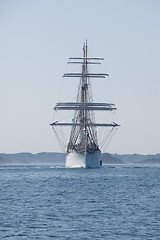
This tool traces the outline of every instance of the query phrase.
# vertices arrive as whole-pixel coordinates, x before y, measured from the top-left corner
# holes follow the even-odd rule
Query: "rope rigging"
[[[91,78],[105,78],[109,74],[101,73],[95,73],[89,70],[92,68],[87,64],[91,64],[93,66],[101,64],[102,58],[88,58],[87,53],[87,41],[83,48],[83,58],[70,58],[69,64],[74,63],[74,65],[80,64],[82,72],[67,73],[62,76],[65,77],[69,77],[73,79],[78,77],[80,80],[78,86],[78,93],[76,97],[75,96],[76,101],[68,102],[60,102],[56,104],[55,109],[54,118],[56,117],[56,113],[60,115],[59,112],[68,112],[73,109],[75,111],[67,116],[61,115],[58,121],[54,121],[51,125],[60,144],[63,150],[67,149],[67,152],[72,150],[73,148],[77,151],[78,148],[82,150],[83,147],[93,149],[99,149],[99,147],[102,149],[108,145],[112,138],[115,133],[115,131],[119,125],[115,123],[114,119],[114,115],[112,114],[116,109],[112,103],[106,102],[101,100],[99,96],[103,94],[98,94],[98,97],[94,92],[94,96],[92,92]],[[62,127],[70,126],[69,130],[68,139],[67,139]],[[102,112],[112,115],[110,119],[106,117],[102,117]],[[96,112],[100,112],[100,122],[96,123],[97,117]],[[94,102],[93,99],[95,98],[100,99],[100,102]],[[70,94],[70,98],[74,99],[73,98],[73,94]],[[96,90],[99,90],[99,84],[97,88]],[[71,122],[67,122],[69,118]],[[100,126],[102,128],[97,130]],[[104,96],[102,96],[102,97],[104,101]],[[106,82],[105,87],[106,89]],[[63,122],[65,120],[66,122]]]

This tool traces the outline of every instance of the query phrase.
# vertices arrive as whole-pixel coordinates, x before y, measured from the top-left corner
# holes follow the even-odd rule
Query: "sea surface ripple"
[[[76,239],[85,239],[132,240],[136,239],[143,240],[155,240],[160,239],[160,167],[152,166],[107,165],[97,169],[67,169],[63,167],[45,166],[0,166],[0,239],[15,240],[46,239],[61,239],[65,240]]]

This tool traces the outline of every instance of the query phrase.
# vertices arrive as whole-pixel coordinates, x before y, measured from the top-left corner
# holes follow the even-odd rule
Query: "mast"
[[[84,103],[85,108],[86,107],[87,99],[87,76],[82,76],[82,80],[81,95],[81,102]],[[84,129],[82,129],[82,133],[81,140],[82,142],[85,141],[85,146],[87,143],[86,144],[87,140],[87,129],[86,125],[87,121],[87,111],[88,110],[84,109],[82,111],[82,121],[84,125]],[[83,51],[83,59],[82,74],[88,75],[87,74],[87,39],[86,41],[86,45],[84,42]]]
[[[81,115],[82,117],[81,122],[84,126],[81,127],[81,143],[84,144],[85,144],[85,148],[87,147],[89,134],[87,130],[89,127],[89,125],[87,129],[88,117],[88,111],[87,104],[90,102],[88,88],[88,65],[87,52],[88,48],[87,43],[87,39],[85,44],[84,42],[83,49],[83,60],[82,71],[82,75],[81,82],[82,80],[81,87],[81,103],[82,103],[84,107],[81,111]]]

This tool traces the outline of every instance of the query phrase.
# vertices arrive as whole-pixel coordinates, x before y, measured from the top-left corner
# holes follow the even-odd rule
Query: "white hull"
[[[80,154],[73,150],[73,151],[66,155],[66,167],[69,168],[96,168],[101,166],[101,156],[100,151],[96,151],[92,154],[88,154],[86,151],[84,154]]]

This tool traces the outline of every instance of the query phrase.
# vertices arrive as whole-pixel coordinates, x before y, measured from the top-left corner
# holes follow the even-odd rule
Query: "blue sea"
[[[25,240],[36,239],[41,240],[56,239],[73,240],[83,239],[132,240],[136,239],[143,240],[155,240],[160,239],[160,167],[151,165],[147,166],[123,165],[106,165],[98,169],[67,169],[62,166],[40,166],[0,166],[0,239],[15,240]]]

